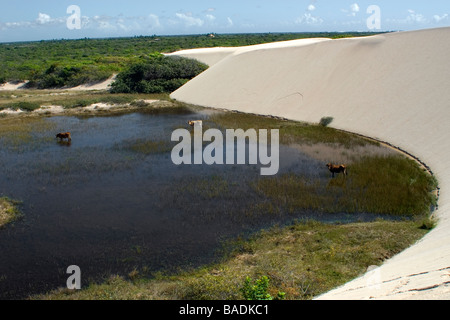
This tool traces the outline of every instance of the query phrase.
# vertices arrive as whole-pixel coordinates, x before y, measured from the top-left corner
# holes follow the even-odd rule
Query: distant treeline
[[[273,33],[251,34],[218,34],[171,36],[144,36],[127,38],[61,40],[33,42],[7,43],[0,44],[0,83],[28,80],[31,88],[57,88],[67,86],[72,86],[105,80],[112,75],[124,71],[131,65],[145,61],[150,54],[157,52],[167,53],[185,49],[205,47],[232,46],[241,46],[305,38],[320,37],[334,38],[372,35],[376,33],[323,33]]]

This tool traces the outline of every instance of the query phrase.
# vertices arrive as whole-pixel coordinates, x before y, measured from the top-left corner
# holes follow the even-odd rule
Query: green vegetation
[[[311,144],[322,143],[339,145],[349,149],[355,146],[364,146],[369,144],[378,145],[377,142],[371,141],[358,136],[321,125],[317,125],[274,118],[236,112],[227,112],[211,116],[210,121],[224,128],[239,128],[246,130],[252,128],[257,129],[279,129],[280,137],[280,143],[288,145],[292,143],[301,144]]]
[[[191,79],[207,69],[206,65],[202,64],[195,60],[179,57],[175,57],[159,55],[153,55],[145,61],[133,65],[129,68],[118,75],[115,82],[112,84],[111,93],[157,93],[170,92],[174,91]]]
[[[33,111],[39,108],[40,108],[40,104],[39,104],[35,102],[31,102],[23,101],[24,102],[19,102],[9,103],[9,104],[5,106],[1,106],[0,104],[0,110],[3,109],[9,108],[13,110],[18,110],[29,111],[27,112]]]
[[[0,83],[29,80],[32,87],[45,88],[72,86],[104,80],[111,76],[127,69],[130,65],[144,61],[150,55],[155,52],[162,52],[167,53],[189,48],[229,46],[240,46],[304,38],[323,37],[333,38],[341,33],[266,33],[264,34],[229,34],[174,36],[157,36],[126,38],[94,39],[64,40],[12,43],[6,43],[0,44]],[[376,34],[375,33],[353,33],[348,36],[366,36]]]
[[[189,178],[189,180],[182,183],[178,183],[177,189],[177,193],[181,195],[186,193],[188,198],[200,197],[201,199],[206,200],[216,199],[222,196],[226,196],[231,197],[230,192],[232,188],[229,183],[224,177],[216,175],[211,175],[213,176],[202,178]]]
[[[241,289],[244,299],[249,300],[273,300],[274,298],[268,293],[269,283],[269,279],[267,276],[263,276],[255,281],[253,281],[250,277],[246,277],[243,287]],[[283,292],[278,292],[277,297],[274,299],[280,300],[284,299],[285,293]]]
[[[111,74],[108,70],[104,70],[93,65],[87,65],[61,66],[57,63],[53,63],[46,69],[40,72],[36,72],[32,74],[30,79],[26,86],[28,88],[46,89],[50,88],[73,87],[83,84],[94,83],[100,82],[109,78]]]
[[[324,213],[343,212],[349,213],[366,212],[404,217],[398,221],[380,220],[368,223],[328,224],[311,221],[299,221],[287,226],[277,226],[225,244],[218,263],[191,270],[185,270],[175,274],[156,273],[148,275],[147,270],[134,269],[125,277],[112,275],[102,283],[94,283],[80,291],[59,290],[45,295],[36,296],[31,299],[173,299],[311,299],[362,274],[369,266],[377,265],[413,244],[435,226],[435,221],[428,216],[437,199],[431,193],[437,182],[414,162],[401,156],[359,157],[348,166],[349,174],[346,178],[339,176],[324,182],[292,174],[282,175],[276,178],[264,177],[252,183],[251,188],[267,200],[251,209],[255,212],[280,212],[280,208],[289,211],[311,210]],[[142,37],[118,39],[90,39],[25,43],[0,44],[0,82],[30,80],[29,88],[57,88],[104,80],[113,74],[119,74],[112,90],[115,94],[104,92],[74,93],[55,93],[48,91],[43,94],[27,90],[0,94],[0,110],[8,108],[32,111],[43,105],[60,105],[67,109],[83,107],[97,103],[128,105],[154,113],[168,112],[181,113],[190,112],[187,107],[171,102],[166,107],[151,107],[145,100],[170,100],[167,94],[148,94],[152,92],[170,92],[206,68],[191,61],[164,57],[158,53],[198,47],[236,46],[320,36],[334,38],[373,34],[310,34],[209,35],[170,37]],[[309,144],[324,143],[346,149],[377,143],[327,127],[333,119],[326,116],[316,125],[239,113],[215,113],[203,127],[279,129],[282,144]],[[33,132],[52,129],[51,124],[40,117],[0,118],[0,142],[5,146],[19,149],[33,141]],[[225,179],[215,176],[191,181],[185,193],[197,193],[206,200],[212,200],[232,190]],[[138,139],[120,147],[144,155],[169,151],[172,145],[157,139]],[[0,198],[0,227],[20,217],[16,202],[6,198]],[[69,162],[56,169],[55,176],[70,169]],[[185,74],[172,72],[181,69]]]
[[[134,152],[146,155],[153,154],[169,152],[173,148],[172,144],[165,140],[157,140],[147,139],[141,138],[143,139],[137,139],[133,141],[127,141],[125,149]]]
[[[22,215],[20,211],[17,206],[21,203],[20,202],[13,200],[12,200],[7,197],[1,197],[0,200],[0,229],[7,225],[8,224],[13,222],[22,217]]]
[[[174,275],[154,274],[152,278],[139,276],[139,270],[133,270],[129,277],[112,276],[100,284],[93,283],[84,289],[71,291],[64,289],[58,290],[48,294],[30,297],[36,299],[112,300],[131,299],[180,300],[184,299],[201,300],[215,300],[256,298],[249,293],[243,294],[242,289],[247,277],[257,279],[266,276],[267,280],[262,282],[259,290],[273,297],[278,297],[280,293],[287,300],[310,299],[328,291],[364,273],[369,266],[380,264],[386,259],[400,252],[422,237],[427,231],[419,228],[418,223],[413,221],[399,221],[395,222],[380,220],[372,223],[326,224],[312,221],[296,223],[286,227],[274,227],[256,234],[249,239],[242,238],[229,244],[225,250],[223,260],[216,264]]]
[[[310,180],[294,174],[286,174],[276,178],[267,178],[259,179],[254,185],[255,190],[259,192],[265,197],[273,200],[275,207],[284,207],[290,212],[305,210],[312,210],[316,212],[333,213],[345,212],[350,213],[366,212],[399,216],[422,217],[428,214],[437,200],[432,193],[436,188],[435,180],[421,169],[414,161],[399,155],[387,157],[365,157],[348,167],[349,176],[340,175],[324,184],[320,179]]]
[[[32,111],[37,109],[42,106],[56,105],[68,109],[88,106],[93,104],[102,103],[117,105],[125,105],[130,104],[135,107],[147,107],[149,104],[144,101],[149,100],[160,100],[167,101],[170,99],[168,94],[116,94],[112,95],[107,92],[57,92],[48,91],[44,92],[38,92],[31,90],[22,90],[18,92],[14,92],[14,96],[12,99],[10,93],[0,94],[0,110],[6,109],[10,108],[14,110],[20,109],[24,111]],[[179,107],[182,109],[187,109],[182,106]]]
[[[325,127],[329,125],[333,120],[333,117],[322,117],[320,120],[319,124]]]
[[[11,118],[6,117],[0,119],[0,144],[2,148],[10,148],[18,152],[24,149],[24,147],[34,147],[38,141],[33,136],[34,133],[41,132],[47,132],[54,128],[53,124],[40,117],[34,118],[25,117]],[[50,139],[54,138],[53,134]]]
[[[424,171],[413,161],[401,156],[383,157],[360,157],[348,166],[349,176],[325,179],[327,183],[292,174],[282,175],[278,178],[262,177],[250,185],[266,199],[252,211],[277,212],[280,208],[290,211],[307,209],[319,212],[367,212],[406,217],[398,221],[380,220],[368,223],[330,224],[308,221],[262,231],[249,237],[243,237],[225,245],[219,261],[215,264],[173,274],[154,273],[149,275],[147,270],[133,269],[127,277],[113,276],[100,283],[94,283],[80,291],[63,290],[32,298],[39,299],[255,299],[263,298],[310,299],[350,280],[364,272],[369,266],[378,264],[414,243],[433,227],[435,222],[427,216],[435,200],[430,192],[436,185],[436,181]],[[238,113],[214,113],[209,120],[205,120],[205,126],[231,128],[279,128],[282,143],[300,143],[309,144],[319,142],[341,146],[341,150],[373,143],[362,138],[327,127]],[[168,99],[167,95],[88,93],[61,95],[38,94],[25,91],[15,98],[0,94],[0,105],[12,99],[17,102],[44,103],[66,102],[69,109],[82,100],[84,105],[97,101],[134,104],[138,107],[149,107],[145,100],[158,97]],[[32,140],[33,132],[52,129],[51,124],[42,117],[8,117],[0,120],[0,140],[4,146],[22,146]],[[230,187],[227,181],[218,175],[188,182],[190,187],[182,190],[187,194],[195,192],[207,201],[229,193]],[[148,154],[169,151],[169,146],[156,139],[139,139],[128,143],[129,150],[137,153]],[[168,112],[189,112],[187,106],[167,101],[170,105]],[[62,162],[55,175],[69,170],[72,166]],[[159,109],[150,107],[148,112],[163,112]],[[328,174],[325,167],[323,176]]]

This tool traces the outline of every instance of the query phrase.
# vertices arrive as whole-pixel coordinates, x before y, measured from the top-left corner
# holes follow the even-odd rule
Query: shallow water
[[[82,286],[86,286],[92,281],[99,281],[112,274],[126,275],[135,268],[142,274],[162,270],[173,270],[188,266],[196,266],[214,261],[216,249],[220,249],[222,241],[278,223],[288,223],[297,218],[317,218],[328,221],[353,221],[357,219],[374,219],[372,215],[318,215],[303,212],[292,214],[259,210],[266,201],[249,186],[251,182],[261,178],[258,165],[173,165],[169,152],[144,154],[126,148],[131,142],[144,138],[168,141],[174,128],[185,127],[189,119],[206,119],[208,114],[156,115],[141,113],[131,113],[117,116],[85,117],[62,116],[43,118],[50,130],[36,130],[31,133],[32,139],[14,147],[5,139],[0,139],[0,194],[23,201],[24,219],[0,231],[0,299],[22,298],[66,285],[68,265],[78,265],[81,269]],[[280,174],[288,172],[300,173],[304,176],[319,179],[330,179],[323,163],[308,156],[296,148],[280,146]],[[73,139],[71,144],[59,143],[54,137],[54,133],[71,131]]]

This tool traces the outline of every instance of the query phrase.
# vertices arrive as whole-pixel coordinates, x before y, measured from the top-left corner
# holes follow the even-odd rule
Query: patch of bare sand
[[[0,110],[0,114],[5,115],[15,115],[24,113],[24,111],[20,109],[15,110],[8,108],[6,109]]]
[[[34,110],[33,113],[40,114],[55,114],[62,113],[66,110],[61,106],[55,105],[51,105],[49,106],[42,106],[38,109]]]
[[[75,87],[67,87],[59,89],[51,89],[57,91],[97,91],[108,90],[113,82],[115,81],[117,74],[111,75],[111,77],[104,81],[95,83],[87,84],[80,85]],[[22,82],[8,82],[0,85],[0,91],[12,91],[26,89],[25,86],[29,81],[24,81]]]
[[[67,90],[72,91],[83,91],[108,90],[113,82],[115,81],[117,74],[115,74],[106,80],[102,82],[90,84],[86,84],[70,88],[65,89]]]
[[[23,81],[25,82],[8,82],[0,85],[0,91],[13,91],[21,89],[23,89],[27,82],[28,81]]]

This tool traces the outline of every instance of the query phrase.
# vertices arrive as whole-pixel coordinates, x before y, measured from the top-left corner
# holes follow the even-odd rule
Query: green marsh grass
[[[173,147],[170,141],[164,140],[157,140],[141,138],[142,139],[137,139],[130,141],[128,141],[124,144],[127,145],[121,148],[140,154],[146,155],[164,153],[169,152]],[[116,146],[116,148],[120,148],[120,146]]]
[[[7,197],[1,197],[0,200],[0,229],[1,229],[7,225],[21,218],[22,214],[20,210],[18,209],[19,201],[13,200]]]
[[[35,147],[39,144],[35,142],[42,142],[42,139],[46,140],[55,138],[53,136],[36,140],[35,133],[44,133],[54,129],[55,128],[54,124],[45,120],[45,118],[39,117],[35,118],[27,117],[15,117],[13,118],[5,117],[0,119],[0,145],[13,149],[19,153],[27,147]]]
[[[232,187],[228,181],[222,176],[218,175],[214,175],[206,178],[197,178],[189,179],[188,183],[183,183],[180,187],[180,193],[184,192],[192,196],[199,196],[202,198],[207,200],[212,199],[216,199],[220,197],[226,197],[230,196],[229,192],[231,191]]]
[[[296,174],[285,174],[276,178],[263,178],[252,184],[254,189],[266,197],[273,200],[275,205],[286,208],[291,212],[301,210],[310,210],[327,213],[343,212],[350,213],[364,212],[397,216],[414,217],[421,217],[430,213],[431,207],[436,204],[436,199],[432,192],[436,189],[436,181],[426,172],[419,167],[415,161],[399,155],[384,157],[365,157],[357,161],[348,167],[348,176],[339,175],[324,182],[320,179],[310,180]]]
[[[355,146],[364,146],[370,144],[379,145],[379,143],[365,139],[361,137],[321,125],[298,122],[250,114],[246,114],[237,112],[226,112],[219,114],[215,114],[210,117],[210,121],[224,128],[239,128],[245,130],[252,128],[257,129],[280,129],[280,143],[289,145],[293,143],[300,144],[313,144],[317,143],[336,144],[347,148],[351,148]]]
[[[256,278],[267,276],[271,282],[268,291],[274,297],[280,292],[285,292],[285,300],[310,299],[341,285],[365,272],[369,266],[380,264],[386,259],[400,252],[422,237],[427,231],[420,228],[416,221],[389,221],[379,220],[371,223],[327,224],[312,221],[298,222],[286,227],[274,227],[255,234],[249,239],[239,239],[227,244],[224,248],[223,259],[218,263],[193,270],[173,274],[155,273],[152,278],[138,277],[138,270],[128,277],[112,276],[99,284],[92,283],[85,289],[70,291],[66,289],[57,290],[48,294],[30,297],[31,299],[70,300],[139,300],[143,299],[166,300],[209,300],[244,299],[241,289],[247,277]]]

